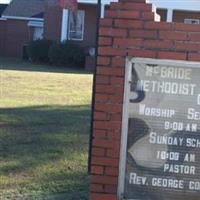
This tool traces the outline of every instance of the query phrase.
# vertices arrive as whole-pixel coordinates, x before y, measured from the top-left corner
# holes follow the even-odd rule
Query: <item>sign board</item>
[[[119,194],[121,199],[134,200],[199,200],[200,196],[200,63],[164,60],[146,59],[127,59],[126,74],[125,92],[122,134],[120,170],[119,187]]]

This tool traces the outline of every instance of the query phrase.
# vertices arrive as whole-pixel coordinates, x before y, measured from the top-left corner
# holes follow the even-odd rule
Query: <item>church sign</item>
[[[199,63],[182,61],[163,60],[135,58],[133,59],[127,59],[123,118],[120,164],[119,194],[122,199],[131,200],[189,200],[199,200],[200,194],[200,67]]]

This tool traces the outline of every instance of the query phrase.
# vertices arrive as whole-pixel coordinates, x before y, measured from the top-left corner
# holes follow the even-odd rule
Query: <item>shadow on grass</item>
[[[56,66],[52,65],[48,65],[44,64],[45,65],[40,64],[36,64],[28,62],[23,61],[19,59],[14,58],[0,57],[0,69],[9,70],[25,71],[40,72],[59,73],[64,73],[83,74],[92,74],[92,72],[85,71],[83,68],[77,66],[77,67]]]
[[[17,177],[19,184],[17,187],[20,187],[21,192],[29,196],[29,200],[32,197],[39,200],[41,196],[49,197],[50,200],[59,200],[66,199],[70,200],[77,199],[86,199],[88,187],[87,186],[87,162],[88,140],[90,121],[90,105],[80,106],[48,106],[40,106],[6,109],[0,108],[0,176],[8,177],[12,176]],[[0,189],[10,187],[9,180],[6,184],[0,183]],[[30,178],[31,181],[27,183]]]

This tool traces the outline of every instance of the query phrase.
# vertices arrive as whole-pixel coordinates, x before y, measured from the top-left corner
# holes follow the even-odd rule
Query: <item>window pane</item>
[[[44,29],[41,27],[35,27],[34,29],[33,36],[33,40],[43,39],[43,35]]]
[[[81,10],[80,10],[75,14],[71,12],[70,11],[69,20],[69,31],[68,36],[69,34],[69,39],[79,40],[83,40],[84,26],[84,22],[85,12]]]

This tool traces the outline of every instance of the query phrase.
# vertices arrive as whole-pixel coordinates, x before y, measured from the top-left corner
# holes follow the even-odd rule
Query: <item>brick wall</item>
[[[60,7],[52,5],[49,6],[48,1],[49,0],[46,0],[45,3],[45,7],[44,24],[44,35],[45,39],[55,40],[56,41],[60,41],[61,36],[61,32],[62,16],[62,9]]]
[[[28,22],[27,20],[8,20],[6,21],[6,25],[5,44],[5,55],[11,57],[15,57],[22,58],[23,51],[22,50],[24,45],[28,43],[30,41],[32,33],[31,32],[30,27],[27,26]]]
[[[119,160],[122,117],[124,82],[125,60],[126,56],[151,58],[200,61],[200,25],[189,25],[178,23],[154,22],[154,14],[151,5],[145,4],[143,0],[121,0],[121,3],[112,3],[109,9],[105,13],[105,17],[100,23],[98,57],[98,63],[96,76],[95,95],[95,102],[93,128],[92,151],[91,165],[90,194],[90,200],[117,200],[117,192],[119,169]]]
[[[174,22],[184,22],[184,19],[188,19],[186,18],[193,19],[200,19],[200,12],[194,12],[180,11],[174,11],[173,16]]]
[[[1,20],[0,23],[0,56],[16,57],[21,58],[22,58],[23,51],[23,46],[29,42],[32,38],[32,32],[30,28],[30,27],[27,26],[28,21],[26,20],[12,20],[8,19],[10,20]]]
[[[6,25],[6,21],[4,20],[0,20],[0,54],[1,56],[5,55],[5,35]]]

